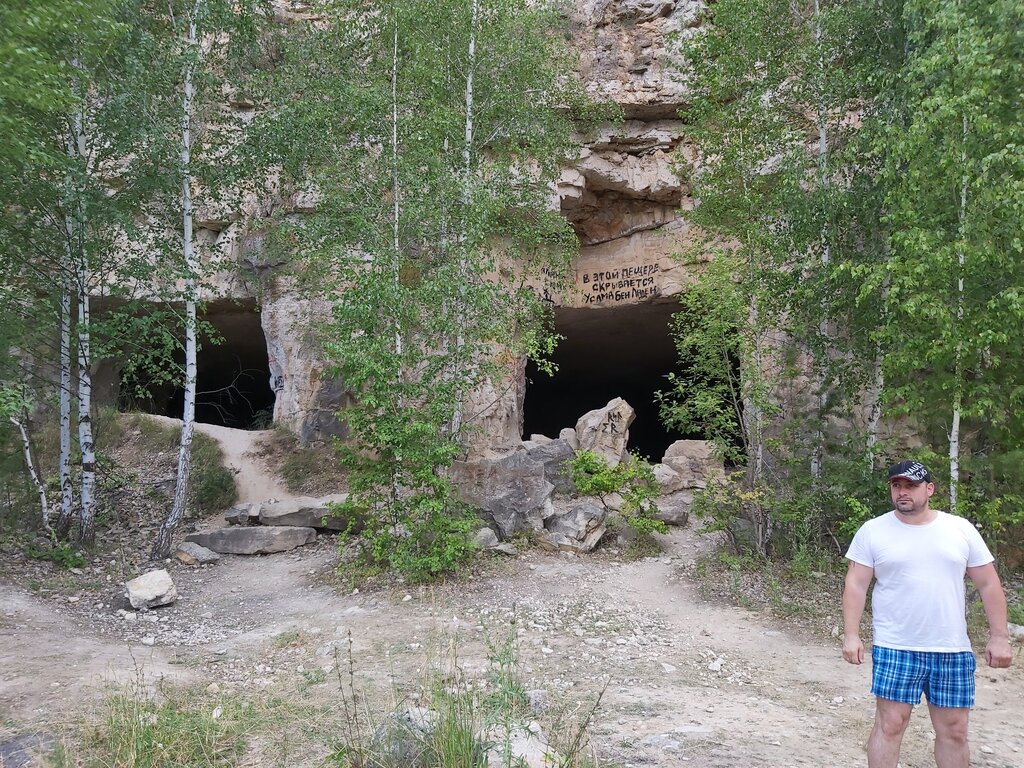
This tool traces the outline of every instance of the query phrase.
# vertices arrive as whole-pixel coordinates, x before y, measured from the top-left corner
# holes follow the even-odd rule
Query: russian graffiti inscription
[[[592,304],[640,300],[657,296],[659,292],[654,276],[661,270],[659,263],[641,265],[630,265],[606,271],[589,272],[582,274],[582,285],[584,304]]]

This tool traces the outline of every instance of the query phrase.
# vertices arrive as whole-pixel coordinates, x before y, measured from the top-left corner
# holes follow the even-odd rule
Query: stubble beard
[[[913,517],[919,515],[927,510],[927,503],[919,505],[912,500],[904,500],[895,502],[896,510],[902,515],[909,517]]]

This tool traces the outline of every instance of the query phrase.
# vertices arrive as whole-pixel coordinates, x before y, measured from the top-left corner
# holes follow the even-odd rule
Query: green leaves
[[[509,364],[523,354],[541,354],[549,348],[537,297],[526,287],[544,271],[563,272],[576,241],[566,221],[547,205],[560,160],[573,148],[572,125],[561,111],[566,57],[561,18],[545,4],[510,0],[398,0],[382,5],[356,0],[329,3],[318,25],[295,25],[284,38],[274,108],[253,127],[252,150],[280,163],[292,188],[316,190],[316,212],[282,228],[308,284],[329,302],[332,312],[317,332],[334,370],[353,395],[340,414],[353,436],[341,449],[355,503],[373,514],[367,556],[406,570],[431,561],[425,572],[435,576],[466,555],[464,513],[444,473],[479,428],[468,403],[479,386],[498,392],[508,386]],[[415,551],[433,541],[437,548],[397,560],[388,553]]]

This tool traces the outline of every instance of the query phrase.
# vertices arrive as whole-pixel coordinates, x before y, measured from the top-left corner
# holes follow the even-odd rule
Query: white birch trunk
[[[399,11],[396,6],[393,10],[393,35],[391,92],[392,102],[391,126],[392,178],[392,246],[393,250],[392,275],[396,302],[402,301],[400,224],[401,206],[401,183],[399,169],[399,150],[398,137],[399,115],[398,90],[399,66]],[[402,322],[398,315],[402,308],[396,305],[393,309],[395,314],[393,326],[393,341],[397,367],[396,373],[399,392],[396,405],[401,410],[405,400],[401,395],[401,388],[405,379],[402,356],[404,351],[404,343],[402,329]],[[398,475],[396,466],[390,488],[392,506],[395,510],[402,493],[401,486],[397,479]],[[397,463],[401,461],[401,456],[396,456]]]
[[[746,393],[744,397],[744,428],[746,435],[745,440],[747,447],[749,464],[748,479],[752,488],[760,483],[764,474],[764,442],[763,413],[757,394],[753,392],[753,385],[750,381],[740,382]],[[759,317],[756,300],[751,303],[748,318],[752,334],[751,362],[745,368],[748,380],[763,377],[762,363],[763,363],[757,326]]]
[[[950,464],[949,513],[956,514],[958,503],[959,470],[960,458],[960,426],[962,411],[964,373],[963,366],[963,344],[962,340],[964,311],[964,279],[965,257],[963,241],[967,212],[968,176],[966,172],[967,159],[968,121],[965,113],[962,118],[962,137],[961,162],[964,172],[961,181],[959,207],[958,212],[960,241],[957,252],[956,331],[954,373],[954,390],[952,417],[948,445],[948,455]]]
[[[71,248],[71,240],[73,233],[70,216],[66,219],[65,246],[66,263],[61,266],[60,325],[59,421],[59,442],[58,475],[60,491],[60,506],[57,526],[58,534],[62,537],[67,535],[72,522],[74,498],[70,467],[71,457],[72,366],[71,345],[72,323],[72,301],[69,274],[72,269]]]
[[[457,440],[464,424],[464,398],[466,394],[461,384],[465,377],[462,366],[468,363],[464,359],[466,341],[463,329],[466,312],[464,295],[466,282],[469,278],[466,250],[468,238],[467,212],[472,202],[472,149],[474,137],[474,76],[476,61],[476,36],[479,6],[478,0],[472,0],[469,36],[467,71],[464,90],[465,112],[463,155],[462,207],[463,222],[459,237],[459,266],[457,294],[456,319],[457,324],[454,375],[459,383],[455,390],[454,410],[450,427],[451,437]]]
[[[81,477],[79,519],[79,540],[87,545],[93,543],[95,535],[95,473],[96,463],[91,411],[91,364],[90,293],[92,275],[84,240],[85,215],[80,190],[76,190],[72,206],[75,212],[69,245],[75,276],[78,307],[77,317],[78,365],[78,434],[81,459]],[[84,107],[72,114],[71,135],[68,145],[69,156],[75,158],[87,168],[89,160],[85,129]],[[77,68],[77,62],[73,61],[71,66]]]
[[[45,487],[41,481],[35,467],[31,450],[31,443],[24,422],[12,415],[9,420],[19,431],[22,441],[23,454],[30,477],[38,493],[41,506],[41,521],[43,529],[51,538],[54,532],[49,523],[49,507],[47,501]]]
[[[195,90],[195,61],[189,60],[185,67],[182,100],[180,165],[182,176],[181,196],[182,216],[182,252],[186,271],[185,282],[186,313],[185,318],[185,369],[183,419],[180,440],[175,491],[171,510],[161,526],[150,556],[155,560],[169,556],[174,532],[185,515],[190,478],[191,452],[194,430],[197,370],[196,307],[197,277],[199,270],[195,249],[193,231],[193,206],[191,192],[191,129],[193,118]],[[189,55],[198,55],[197,17],[203,0],[197,0],[190,19],[187,43]]]
[[[756,297],[752,297],[748,314],[749,348],[744,345],[740,353],[747,358],[742,360],[740,385],[743,399],[743,437],[748,460],[746,476],[747,489],[756,490],[762,484],[765,472],[764,412],[761,403],[761,393],[757,391],[757,385],[764,377],[759,311]],[[773,520],[768,509],[756,501],[747,506],[747,516],[754,527],[755,543],[759,553],[766,554],[773,530]]]
[[[82,474],[80,491],[81,505],[79,513],[80,525],[80,540],[86,544],[92,544],[95,536],[95,473],[96,463],[91,412],[91,358],[90,303],[89,288],[92,278],[85,252],[80,254],[78,280],[78,427]]]
[[[78,252],[82,245],[80,228],[82,224],[72,213],[81,215],[79,192],[69,177],[66,183],[65,195],[64,240],[64,262],[61,267],[60,328],[60,345],[59,442],[58,473],[61,495],[61,502],[57,531],[61,537],[67,536],[71,528],[74,511],[74,495],[71,472],[73,375],[72,370],[72,348],[71,341],[74,325],[72,311],[73,282],[79,271]],[[80,112],[71,116],[68,131],[64,138],[66,155],[73,161],[84,158],[83,137],[83,119]],[[70,63],[72,71],[79,68],[79,62],[74,58]],[[72,82],[72,93],[77,93],[77,86]]]

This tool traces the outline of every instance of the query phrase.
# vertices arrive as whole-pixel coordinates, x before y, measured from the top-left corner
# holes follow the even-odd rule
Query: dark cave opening
[[[554,331],[563,337],[552,358],[559,368],[553,377],[542,373],[532,363],[527,370],[527,386],[524,407],[524,438],[534,433],[556,438],[562,428],[575,426],[577,419],[588,411],[603,407],[615,397],[623,397],[634,409],[637,417],[630,428],[629,449],[655,462],[660,461],[667,447],[677,440],[686,438],[701,439],[703,435],[686,435],[665,428],[660,421],[654,393],[667,388],[666,374],[679,368],[676,349],[670,334],[669,319],[679,308],[675,301],[599,309],[555,308]]]
[[[199,322],[209,326],[206,333],[201,331],[197,356],[197,387],[195,417],[197,422],[248,430],[268,428],[272,424],[275,395],[270,385],[270,374],[266,342],[255,302],[221,302],[207,307]],[[159,384],[143,381],[126,381],[120,386],[119,410],[138,410],[179,419],[183,416],[185,390],[176,382]],[[183,352],[176,355],[176,364],[183,365]]]

